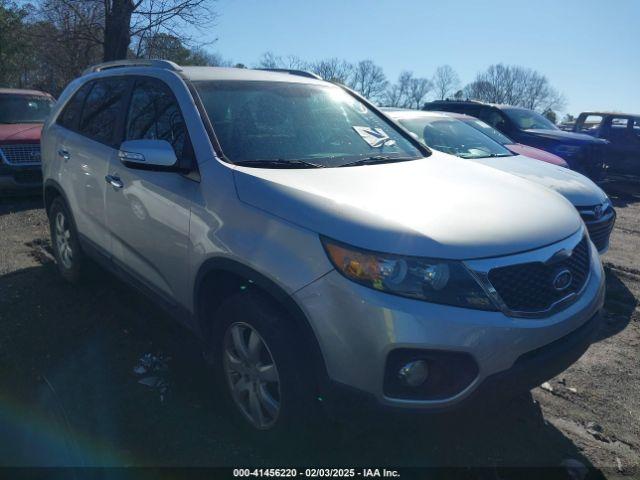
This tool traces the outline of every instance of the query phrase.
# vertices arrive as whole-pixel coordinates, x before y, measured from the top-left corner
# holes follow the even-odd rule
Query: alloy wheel
[[[224,368],[232,398],[244,416],[257,429],[268,429],[275,424],[280,413],[281,403],[280,380],[276,364],[267,344],[257,331],[251,325],[241,322],[237,322],[230,325],[225,333],[224,344]]]
[[[71,234],[68,222],[63,212],[57,212],[54,222],[56,246],[59,258],[65,268],[68,269],[72,268],[73,262],[73,251],[70,240]]]

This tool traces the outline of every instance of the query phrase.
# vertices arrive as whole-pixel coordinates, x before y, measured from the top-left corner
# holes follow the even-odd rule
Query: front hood
[[[607,144],[605,140],[595,138],[585,134],[570,132],[559,130],[535,129],[529,129],[524,132],[540,137],[543,137],[554,140],[568,141],[577,144]]]
[[[474,161],[518,176],[539,184],[556,191],[565,197],[576,207],[585,206],[592,206],[600,204],[606,200],[606,194],[593,182],[583,175],[569,169],[543,162],[520,155],[510,157],[503,157],[476,159]]]
[[[43,124],[37,123],[39,124],[0,124],[0,142],[14,141],[23,142],[39,142]]]
[[[505,146],[506,148],[514,153],[545,162],[559,166],[568,167],[568,165],[565,160],[558,156],[551,153],[531,146],[520,144],[510,144]]]
[[[435,151],[428,159],[367,166],[318,169],[262,169],[236,166],[234,173],[238,195],[242,201],[315,232],[352,245],[383,252],[453,259],[467,259],[506,255],[553,244],[580,229],[581,221],[572,205],[562,197],[534,183],[489,167]]]

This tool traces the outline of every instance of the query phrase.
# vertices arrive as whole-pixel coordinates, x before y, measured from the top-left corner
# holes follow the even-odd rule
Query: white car
[[[385,113],[404,127],[419,140],[434,149],[508,172],[552,189],[561,194],[575,206],[586,224],[592,241],[596,246],[600,254],[605,254],[609,246],[609,238],[615,222],[616,214],[612,204],[605,192],[587,177],[572,170],[513,153],[485,133],[493,128],[483,123],[483,129],[474,126],[483,122],[475,118],[467,117],[474,122],[466,122],[460,119],[460,114],[452,114],[439,112],[384,108]]]

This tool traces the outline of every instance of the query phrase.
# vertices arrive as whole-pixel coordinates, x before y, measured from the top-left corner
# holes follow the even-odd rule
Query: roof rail
[[[83,75],[96,72],[100,72],[108,69],[130,67],[140,66],[160,68],[178,72],[183,70],[181,67],[172,61],[156,59],[127,59],[125,60],[118,60],[97,64],[86,69],[83,73]]]
[[[257,70],[269,71],[283,73],[288,73],[294,75],[320,80],[324,79],[318,75],[314,73],[309,71],[296,69],[274,68],[258,68]]]

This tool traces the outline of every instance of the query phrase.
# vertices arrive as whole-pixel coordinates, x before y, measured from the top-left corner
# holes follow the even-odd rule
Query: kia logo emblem
[[[601,218],[603,213],[603,207],[600,205],[599,205],[594,208],[594,216],[596,220]]]
[[[567,269],[563,269],[556,273],[552,281],[552,285],[555,290],[560,292],[566,290],[571,285],[573,278],[572,273]]]

